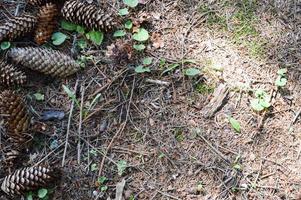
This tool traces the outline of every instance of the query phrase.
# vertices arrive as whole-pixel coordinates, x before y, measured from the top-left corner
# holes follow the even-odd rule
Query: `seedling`
[[[277,73],[278,75],[277,80],[276,78],[275,85],[278,87],[284,87],[287,83],[287,76],[286,72],[287,74],[287,69],[285,68],[281,68],[283,69],[279,69]]]
[[[256,98],[252,100],[251,101],[251,106],[254,110],[259,112],[269,108],[271,106],[270,101],[270,97],[264,90],[260,89],[259,89],[255,92],[255,96]]]

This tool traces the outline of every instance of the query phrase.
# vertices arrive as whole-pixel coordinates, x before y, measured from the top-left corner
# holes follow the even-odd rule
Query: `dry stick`
[[[82,83],[81,88],[81,97],[80,112],[80,116],[78,130],[78,138],[79,136],[78,140],[77,151],[78,164],[80,165],[81,159],[80,160],[81,156],[81,149],[80,151],[81,145],[81,138],[80,140],[82,130],[83,114],[83,108],[84,100],[85,90],[85,86],[84,88]]]
[[[114,77],[112,81],[106,84],[100,88],[95,91],[92,95],[93,96],[94,96],[101,92],[105,89],[109,87],[110,87],[110,85],[114,82],[127,71],[129,70],[127,69],[124,70],[120,73]]]
[[[203,141],[210,147],[212,151],[222,158],[225,162],[229,164],[229,160],[218,150],[214,147],[213,147],[211,143],[200,134],[197,135],[200,136]]]
[[[104,155],[105,155],[102,160],[99,167],[99,171],[98,176],[100,177],[102,173],[103,168],[105,160],[105,157],[106,159],[108,153],[112,146],[114,141],[117,137],[124,129],[127,123],[129,115],[129,112],[132,100],[133,94],[135,83],[135,78],[134,76],[133,85],[132,83],[132,88],[130,97],[127,109],[126,118],[125,120],[121,125],[119,129],[110,142],[108,146]]]
[[[164,196],[168,197],[172,199],[180,200],[182,200],[177,197],[171,195],[167,193],[165,193],[159,190],[156,190],[157,192]]]
[[[67,129],[66,138],[64,151],[63,156],[62,163],[62,167],[64,167],[65,163],[66,154],[68,146],[68,142],[70,131],[71,122],[72,116],[73,111],[75,102],[73,99],[72,101],[69,115]],[[76,83],[74,89],[75,92],[78,84],[78,80],[77,78]]]

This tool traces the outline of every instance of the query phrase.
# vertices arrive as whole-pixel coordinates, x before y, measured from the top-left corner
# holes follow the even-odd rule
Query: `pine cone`
[[[40,45],[46,42],[50,39],[52,34],[55,29],[56,25],[56,21],[55,19],[58,15],[58,9],[56,5],[51,3],[49,3],[42,7],[41,7],[40,11],[38,15],[38,22],[37,27],[35,31],[35,39],[36,43]]]
[[[80,66],[74,59],[69,56],[59,52],[51,49],[43,48],[26,47],[24,48],[13,48],[8,52],[8,56],[12,59],[13,62],[22,64],[24,66],[48,75],[59,77],[65,77],[71,75],[80,70]]]
[[[5,61],[0,61],[0,85],[10,86],[19,85],[23,85],[26,81],[26,75],[24,75],[24,73],[18,70],[13,66],[4,62]]]
[[[21,147],[23,146],[19,144],[22,144],[26,142],[30,139],[30,137],[27,132],[29,127],[30,122],[30,118],[28,114],[27,110],[23,101],[20,97],[13,92],[9,90],[5,90],[7,91],[3,91],[0,95],[0,113],[5,116],[4,117],[6,124],[7,130],[7,134],[8,136],[16,146],[17,148]]]
[[[23,36],[27,33],[31,32],[34,28],[37,21],[36,17],[29,15],[24,15],[17,17],[13,17],[11,18],[2,25],[0,27],[0,41],[7,39],[11,41],[21,36]]]
[[[10,168],[14,166],[16,166],[16,161],[17,161],[16,159],[21,155],[19,151],[17,150],[9,149],[11,150],[8,149],[4,150],[4,151],[2,155],[3,156],[2,161],[3,161],[5,165],[5,169],[6,167]]]
[[[69,21],[74,23],[79,24],[91,29],[104,30],[106,31],[112,29],[117,26],[118,26],[119,22],[117,17],[119,16],[112,10],[110,10],[98,7],[93,4],[90,4],[86,2],[80,2],[76,0],[72,0],[65,2],[65,3],[61,11],[64,18]]]
[[[55,169],[49,169],[51,168],[40,166],[36,166],[38,167],[28,167],[16,170],[14,173],[5,177],[3,183],[2,181],[1,189],[7,194],[12,196],[15,195],[21,195],[29,191],[32,191],[41,187],[43,187],[47,186],[55,181],[59,178],[60,172],[58,169],[54,168]]]

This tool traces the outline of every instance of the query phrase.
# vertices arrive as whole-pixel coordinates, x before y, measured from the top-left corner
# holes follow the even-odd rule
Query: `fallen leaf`
[[[150,40],[151,40],[153,47],[157,48],[155,49],[162,48],[164,47],[164,42],[162,38],[160,33],[153,33],[151,36]]]

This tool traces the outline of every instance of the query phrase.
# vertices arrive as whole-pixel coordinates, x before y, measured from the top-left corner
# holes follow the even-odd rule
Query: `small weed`
[[[270,97],[271,99],[270,95],[269,95],[263,90],[259,89],[255,92],[255,96],[256,98],[252,100],[251,101],[251,106],[254,110],[259,112],[269,108],[271,106],[270,101]]]
[[[287,74],[287,69],[285,68],[281,68],[283,69],[278,70],[277,75],[278,73],[278,76],[275,82],[275,84],[276,86],[282,88],[280,87],[284,87],[287,83],[287,76],[286,72]]]
[[[103,192],[107,191],[108,187],[106,184],[106,183],[108,180],[106,177],[102,176],[101,177],[100,176],[96,182],[96,185],[99,189],[102,193]]]
[[[197,92],[203,95],[205,95],[210,94],[214,92],[215,87],[202,82],[203,83],[198,83],[195,88]]]
[[[181,128],[177,128],[174,130],[174,134],[177,141],[180,142],[184,141],[185,138],[183,133],[183,129]]]

